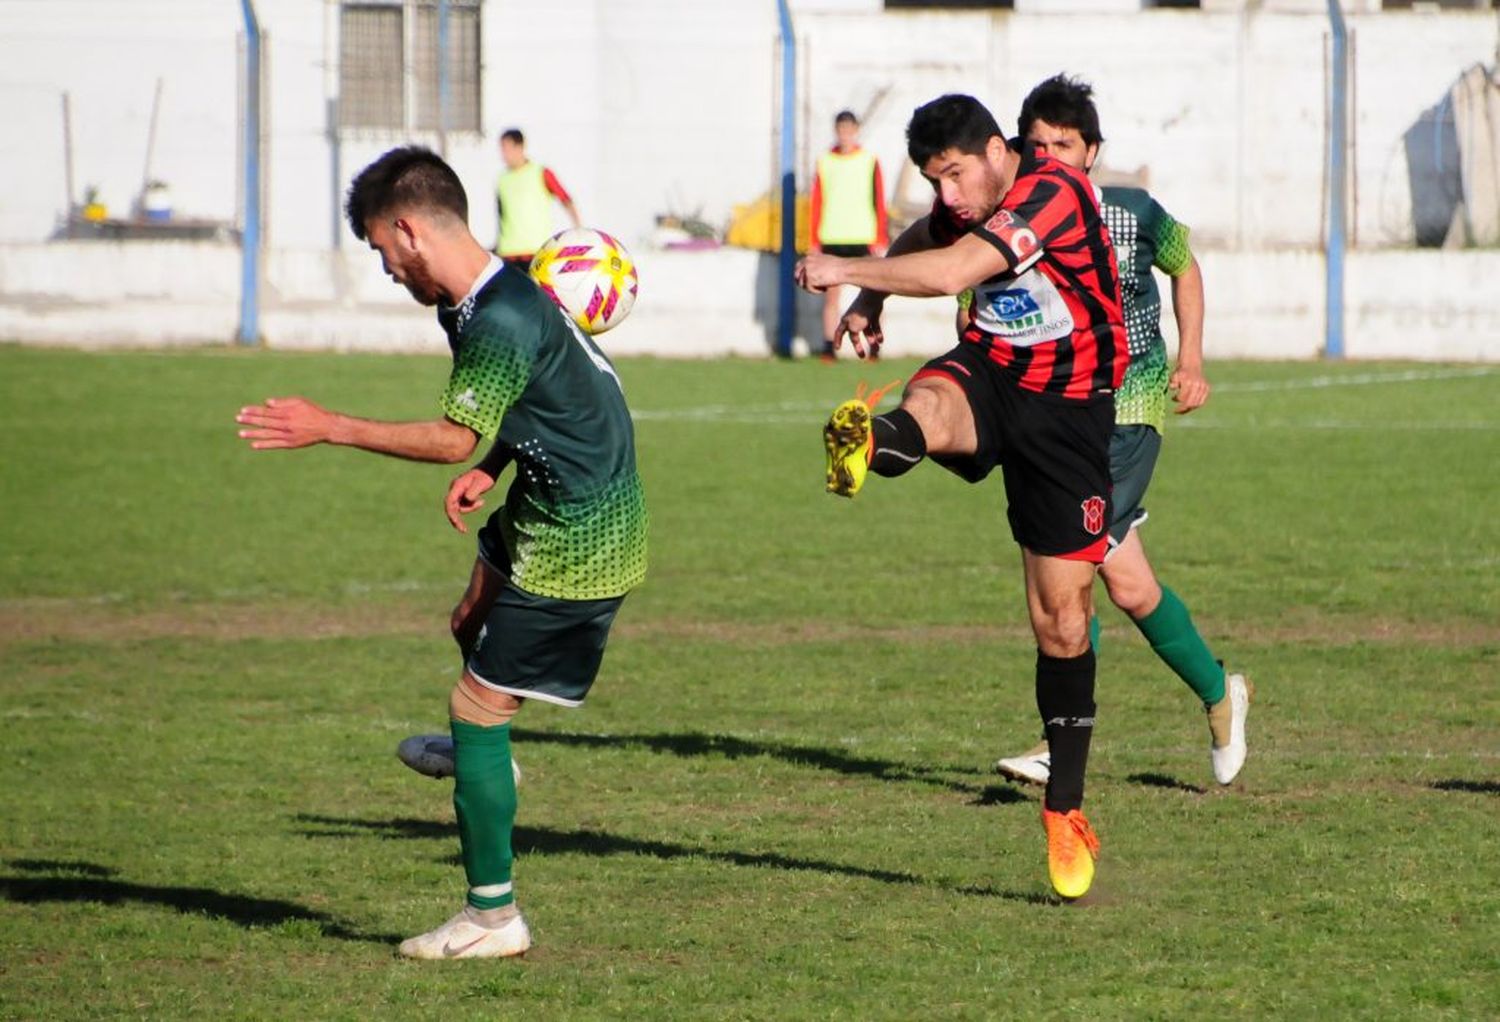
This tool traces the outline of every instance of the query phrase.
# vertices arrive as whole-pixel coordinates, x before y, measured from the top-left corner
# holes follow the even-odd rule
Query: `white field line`
[[[631,414],[637,422],[705,422],[767,425],[808,423],[807,413],[824,412],[830,407],[827,401],[783,401],[770,403],[714,404],[671,409],[636,409]],[[1214,385],[1214,394],[1257,393],[1475,378],[1500,375],[1500,367],[1481,366],[1322,376],[1305,379],[1254,381]],[[1488,422],[1446,422],[1425,420],[1407,423],[1316,420],[1312,421],[1258,421],[1248,424],[1254,428],[1353,430],[1376,429],[1398,431],[1439,430],[1500,430],[1500,424]],[[1245,428],[1247,424],[1238,422],[1206,422],[1188,417],[1174,417],[1170,420],[1175,425],[1203,428]]]
[[[1500,367],[1477,366],[1473,367],[1405,370],[1394,372],[1323,376],[1291,380],[1234,382],[1214,385],[1213,393],[1239,393],[1331,388],[1338,387],[1484,377],[1500,373]]]

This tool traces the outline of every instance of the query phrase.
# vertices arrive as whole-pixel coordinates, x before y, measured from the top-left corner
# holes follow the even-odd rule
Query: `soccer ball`
[[[554,235],[537,250],[530,266],[530,274],[542,289],[548,293],[577,325],[591,334],[601,334],[622,322],[631,310],[638,290],[638,278],[634,262],[623,245],[608,233],[589,228],[572,228]]]
[[[430,734],[411,736],[398,744],[397,755],[402,762],[416,772],[438,779],[453,776],[455,771],[453,741],[450,735]],[[522,770],[512,756],[512,768],[514,780],[517,785],[521,784]]]

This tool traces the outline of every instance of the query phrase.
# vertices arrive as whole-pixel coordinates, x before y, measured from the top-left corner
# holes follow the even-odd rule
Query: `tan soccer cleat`
[[[499,927],[491,928],[479,925],[467,907],[440,927],[404,941],[398,949],[403,957],[430,960],[522,956],[531,946],[529,929],[519,912]]]
[[[1246,719],[1255,688],[1243,674],[1227,674],[1225,681],[1225,697],[1206,710],[1211,734],[1211,764],[1216,781],[1222,785],[1229,785],[1241,770],[1247,757]]]

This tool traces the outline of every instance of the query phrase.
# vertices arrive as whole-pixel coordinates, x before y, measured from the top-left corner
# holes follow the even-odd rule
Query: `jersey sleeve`
[[[973,233],[1000,251],[1010,266],[1012,272],[1019,274],[1034,265],[1042,256],[1043,248],[1036,232],[1026,219],[1008,209],[1001,208]]]
[[[572,201],[570,196],[554,173],[548,168],[543,168],[543,182],[546,190],[560,202],[566,204]]]
[[[1154,242],[1155,255],[1153,265],[1171,277],[1178,277],[1187,271],[1193,259],[1188,240],[1189,228],[1175,219],[1153,199],[1148,206],[1146,222],[1141,226],[1148,231]]]
[[[506,411],[516,402],[528,384],[536,361],[536,351],[492,334],[480,334],[465,340],[456,353],[448,385],[442,399],[442,410],[447,418],[473,429],[489,440],[495,439]]]
[[[809,250],[813,252],[820,252],[822,248],[820,239],[821,227],[822,199],[822,191],[821,164],[815,172],[810,192],[809,205]]]

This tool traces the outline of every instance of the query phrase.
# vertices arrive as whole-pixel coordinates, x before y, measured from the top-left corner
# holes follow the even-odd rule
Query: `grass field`
[[[0,1017],[19,1018],[1041,1019],[1272,1018],[1468,1019],[1500,1017],[1500,564],[1494,525],[1500,463],[1500,370],[1414,365],[1217,364],[1211,404],[1169,430],[1144,537],[1163,578],[1185,597],[1218,655],[1256,680],[1249,765],[1229,790],[1212,784],[1201,712],[1116,611],[1106,610],[1088,809],[1105,845],[1094,894],[1074,907],[1049,898],[1035,792],[1000,781],[988,764],[1033,740],[1032,647],[998,479],[970,488],[929,465],[847,503],[821,494],[820,420],[863,368],[733,361],[623,363],[653,515],[651,579],[626,604],[587,708],[528,707],[516,723],[522,785],[516,884],[538,944],[521,962],[408,963],[393,945],[447,918],[463,892],[449,786],[405,771],[392,752],[408,733],[440,730],[457,658],[445,625],[473,552],[442,520],[438,504],[451,471],[332,449],[251,455],[234,437],[240,404],[290,392],[379,418],[430,416],[446,370],[441,359],[222,352],[83,354],[0,346],[0,715]],[[911,370],[888,363],[872,383]]]

